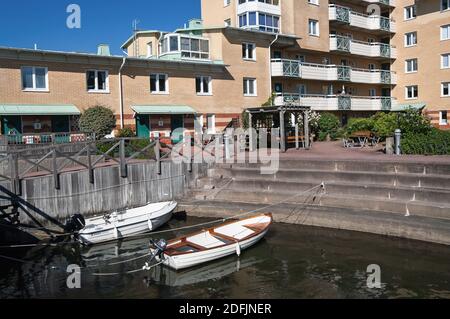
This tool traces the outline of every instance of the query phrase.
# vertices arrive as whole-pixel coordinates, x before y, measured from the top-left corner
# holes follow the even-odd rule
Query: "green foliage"
[[[373,123],[373,130],[376,135],[380,137],[384,138],[392,136],[397,128],[397,114],[393,113],[389,113],[379,112],[372,117]]]
[[[263,104],[261,105],[264,107],[269,107],[274,105],[275,101],[276,94],[273,92],[267,101]]]
[[[331,113],[323,113],[318,121],[318,137],[320,141],[322,141],[326,140],[328,135],[333,139],[337,138],[338,136],[338,131],[340,127],[340,123],[338,117],[335,115]]]
[[[441,131],[435,128],[431,128],[428,132],[422,133],[408,133],[403,136],[401,144],[402,153],[405,154],[436,155],[450,155],[450,132],[446,131]]]
[[[398,127],[402,132],[404,134],[427,134],[432,130],[432,126],[430,121],[427,117],[423,116],[422,111],[410,108],[404,112],[398,114]]]
[[[350,118],[347,125],[346,133],[351,134],[355,132],[362,131],[371,131],[371,133],[374,129],[374,120],[371,118]]]
[[[96,138],[100,139],[109,134],[115,128],[116,124],[116,120],[114,114],[112,110],[106,107],[102,106],[94,106],[84,111],[80,118],[80,129],[85,132],[91,132],[96,134]]]
[[[117,138],[129,138],[134,137],[136,136],[133,130],[129,128],[119,129],[116,135]]]
[[[249,114],[245,111],[243,111],[241,115],[241,117],[242,125],[243,129],[248,129],[249,127]]]

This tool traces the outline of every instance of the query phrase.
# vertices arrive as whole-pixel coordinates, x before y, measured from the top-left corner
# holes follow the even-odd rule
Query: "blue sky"
[[[32,48],[36,42],[39,49],[84,52],[96,52],[97,45],[101,43],[109,43],[113,54],[121,54],[120,46],[132,33],[132,21],[136,19],[141,20],[138,29],[154,29],[170,31],[183,26],[191,18],[200,18],[201,14],[200,5],[200,0],[130,0],[126,1],[118,0],[24,0],[3,0],[0,4],[0,46]],[[78,4],[81,9],[81,29],[69,29],[66,25],[66,21],[69,14],[65,10],[69,4]]]

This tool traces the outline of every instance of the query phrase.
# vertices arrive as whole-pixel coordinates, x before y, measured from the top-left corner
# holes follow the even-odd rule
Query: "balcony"
[[[396,59],[397,55],[397,49],[391,45],[377,42],[366,42],[354,40],[348,37],[338,36],[334,35],[330,35],[330,51],[338,51],[342,53],[345,53],[369,57],[387,59]]]
[[[364,2],[373,4],[377,4],[393,7],[397,6],[396,5],[396,1],[394,0],[363,0]],[[356,1],[359,2],[361,1]]]
[[[340,6],[336,5],[329,5],[329,20],[337,22],[342,23],[351,27],[368,30],[395,33],[396,31],[396,23],[388,18],[376,15],[369,15],[356,12],[347,7]]]
[[[396,102],[392,97],[380,97],[340,95],[326,95],[312,94],[302,95],[294,93],[278,93],[275,97],[275,105],[290,105],[309,106],[315,111],[389,111]]]
[[[277,59],[273,59],[271,63],[272,72],[272,76],[277,77],[288,77],[312,80],[333,81],[341,81],[357,83],[378,84],[390,84],[395,85],[397,82],[397,78],[395,72],[384,70],[375,70],[351,68],[347,66],[304,63],[295,60]]]
[[[279,1],[272,1],[273,4],[261,2],[259,1],[245,1],[245,2],[238,4],[237,11],[237,15],[240,15],[249,12],[262,12],[267,13],[272,15],[281,16],[281,8],[278,2]]]

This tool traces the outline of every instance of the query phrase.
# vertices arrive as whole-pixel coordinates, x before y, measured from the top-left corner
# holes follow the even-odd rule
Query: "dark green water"
[[[109,264],[141,256],[147,253],[148,239],[144,238],[86,248],[77,246],[41,247],[20,251],[9,249],[1,249],[0,254],[20,259],[26,262],[10,261],[0,258],[0,298],[450,298],[450,247],[351,232],[278,224],[274,224],[264,241],[242,253],[240,258],[233,256],[196,268],[178,273],[159,267],[147,272],[124,274],[128,271],[141,268],[145,259],[114,265]],[[69,264],[77,264],[86,267],[81,270],[81,289],[68,289],[66,283],[67,276],[66,269]],[[367,287],[367,267],[371,264],[378,264],[381,268],[381,289],[371,289]],[[188,221],[170,221],[171,228],[202,222],[205,219],[189,218]],[[94,276],[96,272],[121,274],[113,276]],[[167,234],[168,239],[176,234]]]

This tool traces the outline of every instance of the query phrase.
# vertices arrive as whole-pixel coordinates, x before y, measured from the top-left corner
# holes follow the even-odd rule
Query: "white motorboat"
[[[153,203],[145,206],[112,213],[102,216],[86,219],[84,228],[78,231],[78,238],[83,244],[90,245],[125,238],[131,236],[153,231],[166,223],[171,219],[173,211],[178,206],[176,201]]]
[[[231,255],[235,254],[240,255],[241,251],[255,244],[265,236],[268,231],[273,219],[271,214],[262,214],[257,216],[230,222],[183,237],[172,240],[166,243],[162,240],[155,244],[155,247],[151,249],[153,256],[158,262],[176,270],[184,269]]]

